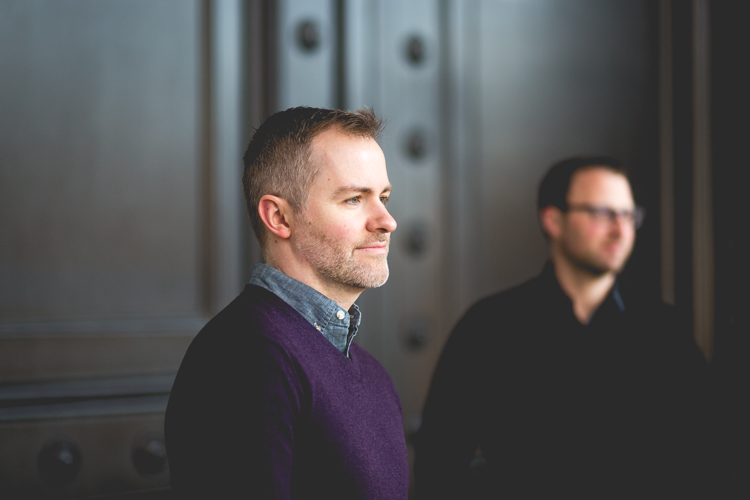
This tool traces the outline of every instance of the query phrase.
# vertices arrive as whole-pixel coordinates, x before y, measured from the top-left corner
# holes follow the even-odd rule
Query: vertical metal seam
[[[673,83],[672,9],[672,0],[660,0],[659,12],[660,16],[659,37],[659,124],[660,190],[660,237],[661,269],[661,296],[663,301],[670,304],[675,304],[675,231],[674,180]]]
[[[442,312],[441,324],[452,326],[455,319],[466,307],[471,297],[470,289],[474,274],[471,269],[472,261],[468,249],[474,247],[470,242],[474,206],[468,202],[467,196],[472,175],[466,168],[472,163],[465,133],[468,112],[467,105],[468,93],[467,82],[473,74],[467,74],[470,69],[466,58],[468,41],[466,34],[467,12],[471,7],[462,2],[443,0],[439,4],[440,15],[441,87],[442,118],[440,128],[442,150],[441,155],[442,159],[443,195],[449,202],[442,217],[449,222],[443,235],[441,244],[445,250],[444,261],[450,263],[444,272],[443,280],[446,291],[443,298],[446,306]],[[449,335],[450,331],[440,332],[442,342]]]
[[[201,309],[208,315],[213,314],[214,290],[214,265],[215,257],[213,220],[215,216],[213,191],[213,128],[212,83],[211,79],[212,71],[212,25],[211,0],[202,0],[201,5],[200,40],[200,98],[201,128],[200,133],[202,150],[200,156],[201,163],[199,185],[202,202],[200,206],[200,218],[202,226],[200,233],[201,267],[200,271],[201,297]]]
[[[265,104],[262,115],[260,118],[263,121],[274,112],[279,110],[279,35],[281,30],[279,17],[280,7],[276,1],[267,2],[262,0],[263,31],[262,36],[266,48],[262,52],[263,59],[262,63],[264,71],[263,80],[263,96]]]
[[[241,114],[240,95],[243,84],[241,71],[242,59],[240,40],[241,26],[241,2],[237,0],[212,0],[212,65],[211,69],[212,87],[212,142],[212,163],[214,214],[214,287],[213,307],[216,312],[230,302],[241,289],[240,269],[240,225],[241,215],[238,158],[241,154],[240,142]]]
[[[334,7],[335,35],[335,47],[334,68],[333,67],[334,75],[333,81],[335,82],[334,97],[334,107],[338,109],[344,109],[347,103],[346,72],[346,49],[345,45],[346,35],[346,0],[335,0]]]
[[[459,145],[451,125],[458,119],[457,104],[454,91],[459,86],[453,79],[455,65],[459,64],[450,49],[453,37],[450,22],[459,23],[458,16],[450,16],[448,12],[454,13],[448,0],[438,0],[438,34],[437,41],[439,58],[438,65],[438,94],[439,98],[438,123],[439,172],[444,181],[440,186],[442,199],[449,200],[448,206],[442,205],[440,209],[446,211],[439,216],[450,221],[447,227],[457,229],[461,228],[460,202],[455,207],[460,195],[460,188],[455,179],[461,176],[456,174],[460,167],[457,161]],[[443,325],[447,323],[446,313],[450,313],[450,305],[457,302],[456,295],[460,294],[460,272],[463,262],[456,240],[461,240],[460,236],[454,239],[448,237],[451,231],[445,230],[440,233],[441,238],[440,245],[443,249],[442,258],[453,265],[441,266],[440,285],[443,291],[441,299],[447,307],[441,307],[437,325]],[[439,335],[441,339],[445,332],[440,331]],[[457,36],[454,43],[459,43]]]
[[[259,126],[268,114],[268,110],[266,104],[268,72],[266,61],[266,54],[270,49],[267,39],[266,9],[262,0],[251,0],[244,5],[243,18],[242,42],[245,55],[242,63],[245,85],[243,91],[243,107],[245,119],[242,124],[243,150],[254,133],[253,126]],[[249,277],[252,267],[263,260],[261,250],[250,224],[249,215],[245,206],[242,229],[243,240],[242,259],[242,274],[245,278]]]
[[[706,356],[710,360],[713,354],[714,314],[714,269],[711,161],[710,74],[710,0],[693,0],[693,6],[693,97],[694,114],[693,133],[693,278],[693,307],[694,329],[696,340]]]

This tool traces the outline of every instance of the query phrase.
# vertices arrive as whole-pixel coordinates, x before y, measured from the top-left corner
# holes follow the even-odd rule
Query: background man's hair
[[[326,130],[335,128],[349,135],[377,140],[383,126],[382,122],[371,109],[364,109],[353,112],[306,107],[295,107],[273,114],[257,129],[244,155],[243,189],[248,214],[254,231],[262,248],[265,248],[265,231],[258,213],[258,207],[261,197],[268,194],[280,197],[287,201],[295,212],[303,211],[306,207],[309,189],[320,169],[311,160],[311,143],[314,137]]]
[[[551,166],[540,183],[538,192],[537,207],[539,211],[549,206],[554,206],[563,211],[567,210],[567,195],[573,175],[578,171],[595,168],[603,168],[624,176],[629,181],[628,173],[622,162],[614,158],[605,156],[579,156],[563,160]]]

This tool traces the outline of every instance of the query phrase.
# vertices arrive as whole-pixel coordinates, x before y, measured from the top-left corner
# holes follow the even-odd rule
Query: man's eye
[[[617,214],[612,210],[607,208],[594,208],[591,212],[595,217],[602,218],[602,219],[607,218],[611,218]]]
[[[361,202],[361,198],[362,197],[358,196],[346,200],[347,203],[352,204],[358,204]]]
[[[380,199],[381,203],[382,203],[385,205],[387,205],[390,199],[388,196],[381,196]]]

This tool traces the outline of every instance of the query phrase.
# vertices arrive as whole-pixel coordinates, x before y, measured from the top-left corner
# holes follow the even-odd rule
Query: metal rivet
[[[139,435],[134,441],[133,446],[132,458],[134,467],[141,475],[148,476],[155,476],[160,474],[166,470],[167,460],[166,448],[162,432],[154,431]]]
[[[406,55],[408,61],[415,65],[422,63],[426,57],[426,47],[424,42],[421,37],[416,35],[409,38],[406,45]]]
[[[320,32],[316,23],[311,20],[305,20],[300,23],[297,28],[297,43],[303,51],[312,52],[316,50],[320,44]]]
[[[53,488],[60,488],[69,484],[74,481],[81,467],[82,462],[81,453],[75,444],[65,441],[56,441],[44,447],[41,451],[38,458],[38,467],[41,478],[47,485]]]
[[[429,242],[429,236],[427,228],[422,224],[413,224],[406,232],[406,238],[405,243],[407,252],[413,256],[420,256],[426,252]]]
[[[408,136],[406,142],[406,152],[408,156],[414,160],[418,160],[424,157],[427,151],[427,141],[426,136],[421,130],[413,130]]]
[[[428,342],[430,335],[430,326],[428,321],[421,317],[415,317],[410,320],[405,329],[404,340],[408,349],[412,351],[417,351],[422,349]]]

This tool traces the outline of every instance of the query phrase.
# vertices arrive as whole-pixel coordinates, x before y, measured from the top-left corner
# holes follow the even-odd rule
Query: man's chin
[[[365,289],[371,289],[380,287],[384,285],[387,281],[389,277],[389,272],[387,268],[386,269],[384,275],[371,280],[366,282]]]
[[[617,275],[621,273],[624,269],[628,259],[624,259],[620,259],[616,261],[610,262],[607,263],[607,268],[608,272],[611,272]]]
[[[370,266],[362,266],[350,273],[347,279],[342,280],[345,284],[362,290],[367,289],[377,288],[385,284],[389,277],[389,269],[386,262],[383,267],[374,268]]]
[[[620,274],[624,267],[625,263],[609,262],[588,262],[579,260],[575,262],[576,267],[596,277],[602,276],[608,274]]]

